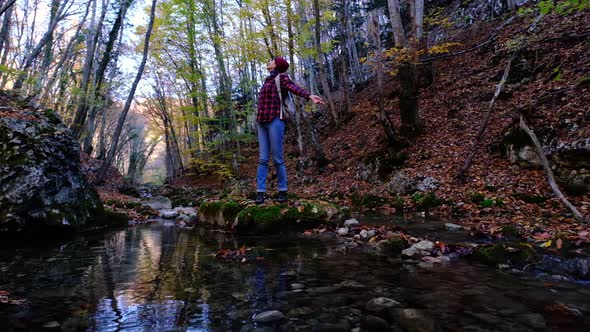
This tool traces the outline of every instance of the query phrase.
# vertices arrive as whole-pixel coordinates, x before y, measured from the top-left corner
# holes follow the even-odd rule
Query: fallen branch
[[[520,119],[519,127],[528,134],[535,147],[537,155],[541,161],[546,174],[548,179],[549,184],[552,190],[556,197],[560,199],[564,206],[569,209],[576,219],[581,222],[585,222],[587,221],[583,215],[576,209],[563,194],[560,190],[555,180],[554,175],[552,171],[546,156],[543,151],[540,143],[535,134],[528,126],[523,116],[521,114]]]
[[[494,109],[495,109],[496,100],[500,94],[501,90],[507,79],[509,74],[514,55],[509,59],[509,60],[505,68],[502,78],[500,82],[496,87],[494,95],[491,100],[488,109],[484,119],[481,124],[480,127],[469,154],[465,160],[463,166],[459,170],[455,176],[456,180],[462,183],[465,183],[466,178],[465,174],[472,164],[473,158],[475,155],[480,142],[486,129]]]

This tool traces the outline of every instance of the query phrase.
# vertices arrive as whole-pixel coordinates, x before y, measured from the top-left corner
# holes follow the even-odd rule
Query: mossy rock
[[[233,222],[233,221],[237,215],[243,208],[241,204],[237,202],[232,200],[233,201],[224,202],[221,206],[221,212],[226,222]]]
[[[386,198],[370,194],[364,195],[359,195],[355,193],[351,198],[351,202],[354,207],[362,207],[368,209],[374,209],[382,206],[388,204],[388,200]]]
[[[537,261],[538,257],[535,251],[531,245],[527,243],[505,242],[507,243],[499,243],[487,246],[480,247],[472,256],[473,259],[480,262],[491,265],[503,264],[507,264],[519,266],[523,266]]]
[[[235,229],[239,232],[251,232],[249,231],[267,233],[276,232],[286,228],[284,213],[282,210],[288,210],[287,205],[263,206],[259,206],[257,205],[248,207],[237,214],[236,218],[237,224]]]
[[[211,200],[207,201],[207,200],[201,203],[198,210],[206,215],[212,215],[216,214],[220,212],[223,205],[223,202],[215,200]]]
[[[399,213],[403,212],[403,211],[405,207],[405,202],[404,198],[400,196],[397,196],[390,200],[390,205],[396,209],[396,212],[400,212]]]
[[[119,212],[113,211],[113,210],[109,208],[105,208],[104,211],[103,224],[107,225],[111,227],[123,227],[127,226],[129,221],[129,217],[125,214]]]
[[[226,226],[226,221],[223,216],[222,208],[224,203],[222,201],[214,200],[204,200],[200,205],[198,211],[198,216],[199,220],[203,221],[208,224],[213,225],[224,227]]]
[[[341,212],[339,208],[332,204],[322,201],[302,201],[300,205],[291,207],[285,204],[273,205],[258,205],[248,207],[238,213],[236,217],[236,231],[241,232],[274,233],[279,232],[301,230],[318,226],[321,223],[331,220]]]
[[[391,239],[385,240],[380,242],[377,247],[378,253],[389,256],[395,257],[399,257],[404,249],[408,246],[407,242],[401,237],[396,237]]]
[[[416,205],[416,209],[419,211],[428,211],[433,209],[443,204],[445,200],[438,198],[434,192],[429,192],[425,193],[417,192],[412,197],[412,199]]]

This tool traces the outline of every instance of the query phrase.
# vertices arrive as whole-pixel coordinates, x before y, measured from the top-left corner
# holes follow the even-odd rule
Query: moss
[[[354,193],[351,198],[352,205],[355,207],[363,207],[369,209],[373,209],[384,205],[388,203],[385,198],[370,194],[365,195],[361,195]]]
[[[319,205],[312,203],[306,202],[301,206],[297,208],[289,208],[284,214],[284,218],[290,228],[300,229],[305,228],[309,228],[317,226],[321,221],[326,219],[328,215],[321,205]]]
[[[479,205],[481,209],[489,208],[493,207],[495,203],[495,200],[487,198],[483,200],[482,200]]]
[[[402,198],[404,197],[397,196],[390,201],[390,205],[394,207],[396,210],[396,211],[401,213],[404,210],[405,206],[405,200]]]
[[[468,191],[467,196],[470,202],[478,204],[485,200],[485,194],[481,192],[469,192]]]
[[[434,192],[422,193],[418,192],[413,195],[412,198],[415,204],[418,211],[428,211],[443,204],[444,202],[442,199],[438,198]]]
[[[52,109],[46,109],[41,111],[43,116],[45,116],[45,117],[49,123],[54,125],[58,125],[62,123],[60,118],[58,114]]]
[[[114,211],[109,208],[105,208],[104,211],[104,218],[102,224],[108,226],[114,227],[118,227],[127,226],[129,221],[129,217],[127,215],[117,212]]]
[[[380,253],[385,255],[397,257],[401,255],[401,253],[407,246],[407,242],[403,239],[399,237],[389,239],[380,243],[378,249]]]
[[[201,212],[206,216],[213,216],[217,215],[221,211],[223,204],[221,201],[204,201],[200,204],[199,211]]]
[[[233,221],[237,215],[243,208],[238,202],[233,201],[229,201],[222,204],[221,209],[223,216],[226,221]]]
[[[527,203],[531,204],[535,204],[542,205],[548,198],[544,196],[540,195],[531,194],[525,193],[517,193],[513,195],[513,197],[521,200]]]
[[[251,206],[239,212],[236,217],[239,221],[238,226],[238,230],[247,231],[252,231],[266,233],[277,231],[283,226],[284,217],[281,210],[287,207],[283,205],[279,205],[275,206]]]
[[[519,237],[520,235],[518,228],[512,225],[506,225],[501,228],[501,234],[506,237]]]
[[[491,265],[504,264],[510,264],[520,266],[535,262],[538,257],[532,246],[526,243],[498,243],[492,245],[481,247],[472,255],[472,258],[483,263]]]

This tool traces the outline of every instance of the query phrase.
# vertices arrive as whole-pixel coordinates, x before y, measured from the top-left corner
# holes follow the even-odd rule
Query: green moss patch
[[[513,195],[513,197],[521,200],[527,203],[541,205],[545,203],[548,199],[546,196],[524,193],[517,193]]]
[[[473,259],[480,262],[491,265],[503,264],[507,264],[519,266],[523,266],[537,261],[538,257],[532,246],[526,243],[506,242],[508,243],[499,243],[487,246],[480,247],[472,256]]]
[[[385,240],[379,243],[377,248],[379,253],[388,256],[397,257],[401,256],[401,253],[408,245],[406,241],[400,237],[396,237],[391,239]]]
[[[373,209],[385,205],[389,202],[386,198],[370,194],[364,195],[355,194],[352,195],[351,200],[353,207],[362,207],[368,209]]]
[[[243,208],[238,202],[234,201],[230,201],[222,203],[221,207],[221,211],[223,216],[226,221],[233,221],[237,215]]]
[[[429,192],[425,193],[417,192],[411,197],[414,202],[418,211],[428,211],[433,209],[443,204],[445,200],[438,198],[434,192]]]

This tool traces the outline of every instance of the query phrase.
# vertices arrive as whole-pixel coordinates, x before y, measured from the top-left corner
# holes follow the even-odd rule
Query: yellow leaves
[[[458,46],[462,44],[454,42],[450,42],[448,43],[444,43],[437,45],[432,46],[429,50],[428,48],[428,54],[441,54],[448,53],[452,47]]]
[[[552,244],[552,240],[549,240],[545,242],[540,245],[539,246],[539,247],[544,248],[549,248]]]

